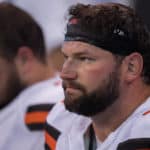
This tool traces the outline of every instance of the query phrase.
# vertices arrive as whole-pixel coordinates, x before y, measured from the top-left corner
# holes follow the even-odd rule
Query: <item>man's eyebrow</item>
[[[74,56],[86,55],[90,54],[89,51],[81,51],[83,52],[78,52],[74,53]]]
[[[87,55],[90,54],[91,56],[91,54],[88,49],[83,49],[82,51],[78,51],[73,53],[74,56],[86,55],[87,53]]]

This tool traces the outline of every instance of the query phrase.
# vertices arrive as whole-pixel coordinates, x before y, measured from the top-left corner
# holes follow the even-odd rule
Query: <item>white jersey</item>
[[[7,106],[1,110],[0,111],[0,135],[1,133],[0,140],[0,150],[44,150],[44,137],[43,126],[45,122],[46,118],[47,115],[51,108],[56,102],[61,101],[64,99],[63,89],[61,85],[61,81],[59,77],[57,76],[55,77],[35,84],[26,89],[15,99]]]
[[[70,111],[66,110],[63,102],[58,102],[53,108],[51,112],[49,114],[47,118],[46,129],[45,133],[46,139],[46,143],[47,149],[45,150],[54,150],[56,149],[57,141],[61,136],[59,135],[68,134],[69,134],[72,129],[72,127],[76,126],[76,122],[78,122],[79,124],[79,127],[81,127],[92,122],[91,121],[89,118],[69,112]],[[74,135],[74,139],[75,138],[79,135],[75,134],[77,135]],[[79,150],[81,149],[77,149],[75,150]],[[61,145],[63,142],[62,140]],[[61,147],[60,150],[62,150]],[[68,149],[71,150],[73,149]],[[64,148],[63,150],[65,150]],[[81,125],[80,123],[81,122]],[[80,132],[80,129],[79,130]]]
[[[124,122],[102,142],[99,141],[96,148],[94,150],[150,150],[150,97],[147,101],[140,106],[127,118],[125,122]],[[48,124],[59,130],[61,134],[57,137],[57,141],[54,146],[55,146],[54,150],[92,150],[94,149],[87,147],[85,149],[85,135],[90,127],[91,125],[91,120],[88,118],[72,114],[68,112],[68,117],[66,111],[67,112],[63,107],[59,110],[54,108],[55,113],[56,115],[58,110],[59,113],[58,117],[57,114],[55,119],[52,116],[47,119]],[[63,129],[59,128],[62,127],[57,122],[57,118],[63,117],[63,110],[64,112],[64,122],[60,123],[63,124]],[[68,122],[68,118],[67,117],[73,118]],[[66,129],[64,129],[64,128],[66,124]],[[63,120],[63,118],[60,119]],[[47,142],[48,144],[48,139]]]

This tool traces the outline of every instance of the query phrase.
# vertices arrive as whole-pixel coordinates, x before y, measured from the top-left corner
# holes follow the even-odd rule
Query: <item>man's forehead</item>
[[[95,46],[84,42],[76,41],[67,41],[65,42],[64,43],[62,47],[62,49],[65,49],[63,50],[68,49],[74,49],[78,51],[78,50],[82,50],[87,49],[85,50],[91,49],[92,50],[97,49],[101,49]]]
[[[90,55],[94,54],[92,55],[97,54],[103,52],[107,52],[107,51],[103,49],[87,43],[78,41],[66,41],[68,42],[64,42],[62,49],[62,52],[65,54],[71,55],[70,54],[76,55],[89,54],[89,55],[92,54]]]

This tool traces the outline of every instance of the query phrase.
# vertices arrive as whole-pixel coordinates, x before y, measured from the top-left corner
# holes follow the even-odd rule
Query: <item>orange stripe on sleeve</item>
[[[25,122],[26,124],[33,123],[38,123],[36,122],[41,123],[42,123],[46,121],[46,118],[48,114],[48,112],[29,112],[31,113],[27,113],[25,117]]]
[[[46,132],[45,131],[45,136],[46,144],[52,149],[50,150],[55,150],[56,146],[56,141],[53,139],[55,138],[53,138]]]
[[[145,115],[146,115],[150,113],[150,110],[144,113],[142,114]]]

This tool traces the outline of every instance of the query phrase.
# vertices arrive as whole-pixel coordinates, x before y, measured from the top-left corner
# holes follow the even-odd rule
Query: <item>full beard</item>
[[[115,72],[110,73],[108,77],[104,79],[101,85],[96,89],[90,93],[87,93],[85,89],[80,85],[76,83],[74,83],[75,85],[77,84],[78,89],[82,90],[83,94],[83,95],[75,99],[72,99],[71,95],[65,93],[65,100],[64,102],[66,109],[72,112],[86,116],[92,116],[96,115],[96,114],[104,111],[114,103],[119,96],[119,86],[120,82],[119,78],[119,74],[115,69]]]

